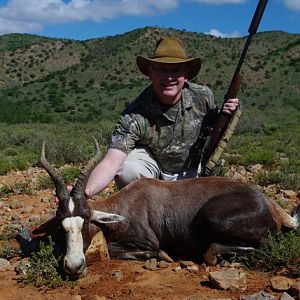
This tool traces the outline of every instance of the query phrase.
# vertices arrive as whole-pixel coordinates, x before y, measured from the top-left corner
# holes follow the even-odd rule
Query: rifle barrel
[[[259,25],[263,14],[268,1],[269,0],[259,0],[259,2],[256,9],[255,13],[248,30],[249,34],[255,34]]]
[[[212,156],[229,124],[231,119],[231,115],[227,115],[222,113],[222,109],[226,100],[236,97],[238,92],[241,80],[240,70],[246,55],[249,46],[251,41],[252,37],[256,32],[267,4],[268,0],[260,0],[257,6],[249,28],[248,30],[249,34],[244,46],[243,50],[241,55],[237,66],[231,81],[227,94],[225,95],[223,104],[214,128],[214,132],[210,138],[209,142],[206,148],[205,148],[202,162],[205,170],[206,164]]]

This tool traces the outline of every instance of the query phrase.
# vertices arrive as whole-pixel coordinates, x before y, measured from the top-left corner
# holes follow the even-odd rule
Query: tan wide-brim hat
[[[201,66],[201,58],[194,58],[188,59],[186,52],[182,43],[178,38],[172,37],[166,37],[162,38],[157,42],[153,57],[152,58],[148,58],[138,55],[136,61],[137,61],[137,65],[139,69],[144,75],[149,76],[149,66],[152,62],[163,63],[187,63],[187,78],[191,79],[197,75],[200,70]]]

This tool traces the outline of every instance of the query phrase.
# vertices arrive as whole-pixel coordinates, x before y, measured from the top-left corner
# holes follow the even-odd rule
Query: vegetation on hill
[[[148,79],[137,70],[135,59],[137,54],[150,56],[159,37],[170,35],[180,37],[184,42],[190,57],[198,56],[202,57],[202,69],[193,81],[209,85],[214,91],[216,102],[220,104],[230,82],[246,38],[219,38],[206,34],[153,27],[145,27],[120,35],[83,41],[60,39],[53,39],[32,35],[14,34],[0,36],[0,95],[1,99],[0,122],[0,175],[12,168],[24,168],[29,165],[37,163],[40,144],[43,139],[47,140],[50,158],[58,163],[85,161],[93,151],[92,135],[96,136],[104,148],[107,146],[111,132],[120,112],[148,83]],[[300,163],[298,157],[299,150],[300,90],[300,35],[275,31],[259,33],[254,36],[242,69],[243,77],[243,91],[238,95],[242,101],[243,113],[237,130],[230,142],[228,163],[236,163],[245,165],[261,163],[268,167],[267,181],[285,181],[285,186],[299,189]],[[282,176],[277,176],[278,169]]]

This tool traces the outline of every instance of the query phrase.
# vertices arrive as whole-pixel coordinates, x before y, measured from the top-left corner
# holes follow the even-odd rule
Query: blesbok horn
[[[56,190],[56,195],[60,201],[60,202],[63,200],[67,200],[69,197],[69,193],[66,186],[61,177],[57,171],[47,160],[45,156],[45,141],[43,141],[41,152],[40,161],[41,164],[47,172],[51,178],[55,186]]]
[[[99,145],[96,139],[93,137],[94,142],[96,150],[96,152],[94,156],[90,159],[80,174],[71,193],[71,196],[77,199],[83,199],[85,196],[85,189],[89,176],[93,170],[100,160],[101,158],[101,153]]]

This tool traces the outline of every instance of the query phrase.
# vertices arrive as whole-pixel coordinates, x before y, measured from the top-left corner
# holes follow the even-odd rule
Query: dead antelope
[[[177,257],[188,258],[203,258],[207,264],[216,264],[218,256],[246,251],[259,246],[266,241],[269,232],[279,232],[284,227],[296,229],[299,225],[300,205],[295,211],[293,217],[289,215],[273,201],[265,197],[262,193],[246,183],[220,177],[212,177],[198,178],[169,182],[145,178],[133,182],[109,198],[88,204],[85,195],[85,189],[88,177],[100,158],[99,146],[96,141],[97,152],[82,171],[73,189],[70,193],[57,172],[48,162],[45,157],[45,145],[43,145],[41,156],[41,163],[51,177],[55,185],[59,203],[56,216],[39,227],[33,233],[50,233],[54,228],[63,227],[65,234],[66,253],[64,257],[64,269],[66,273],[77,276],[86,269],[85,253],[93,237],[97,231],[102,230],[107,241],[110,256],[125,259],[147,259],[156,255],[161,251]]]

